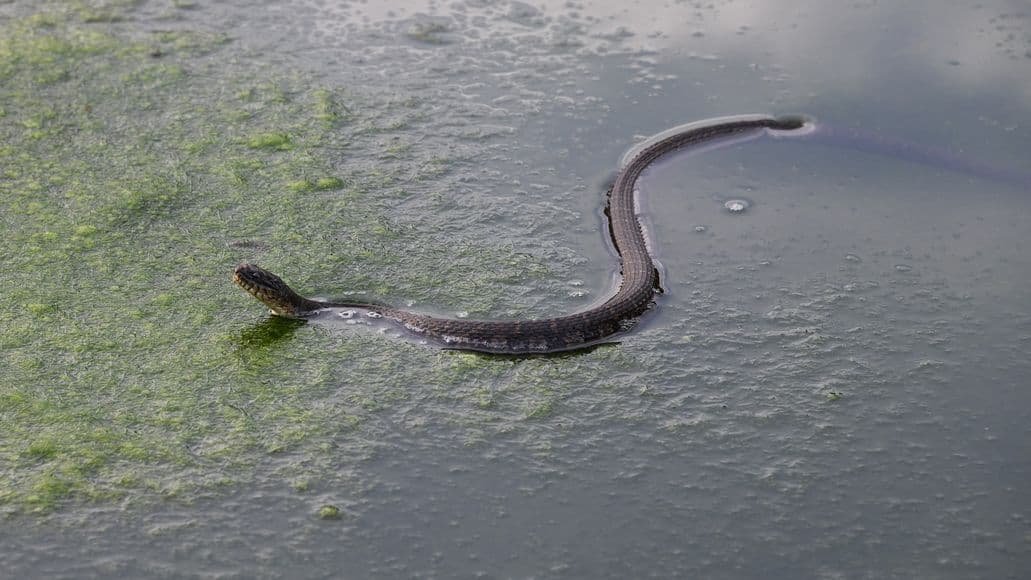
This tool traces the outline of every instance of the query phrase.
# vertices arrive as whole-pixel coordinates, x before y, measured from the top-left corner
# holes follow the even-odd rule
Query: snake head
[[[324,306],[320,303],[306,298],[298,294],[291,288],[278,276],[254,264],[242,263],[235,267],[232,278],[235,283],[268,307],[273,314],[280,316],[292,318],[301,318],[309,316]]]

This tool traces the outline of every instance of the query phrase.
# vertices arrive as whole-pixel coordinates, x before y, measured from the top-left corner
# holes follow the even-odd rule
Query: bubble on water
[[[343,310],[345,311],[340,311],[336,314],[341,318],[346,319],[350,319],[354,317],[356,311],[352,310]]]
[[[855,254],[849,253],[844,256],[844,260],[851,262],[857,263],[861,263],[862,261],[861,257]]]
[[[383,315],[381,313],[373,311],[370,311],[366,313],[366,317],[375,319],[382,318]]]
[[[707,232],[707,226],[703,225],[699,225],[694,227],[694,231],[697,233],[703,233]]]
[[[724,208],[731,213],[744,213],[752,204],[747,200],[739,198],[733,198],[735,199],[730,199],[724,202]]]
[[[905,264],[897,264],[894,266],[897,271],[902,272],[909,272],[913,270],[912,266]]]

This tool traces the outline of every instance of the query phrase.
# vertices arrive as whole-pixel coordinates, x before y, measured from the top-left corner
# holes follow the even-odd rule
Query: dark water
[[[555,262],[544,282],[510,280],[514,305],[496,305],[493,315],[536,314],[580,307],[604,294],[614,272],[601,227],[601,188],[621,155],[636,139],[691,120],[747,112],[808,113],[829,127],[876,136],[862,143],[821,144],[817,139],[761,140],[661,162],[642,179],[647,221],[665,277],[659,306],[623,344],[584,355],[541,360],[469,361],[478,371],[426,384],[400,373],[409,398],[385,405],[363,429],[326,437],[311,490],[299,494],[281,474],[291,457],[264,456],[250,481],[180,503],[71,507],[67,519],[21,516],[1,532],[3,569],[19,577],[379,577],[1024,578],[1031,569],[1031,365],[1027,356],[1031,341],[1031,192],[1018,181],[1031,149],[1031,9],[1023,2],[993,1],[947,8],[835,2],[617,3],[491,3],[472,0],[447,4],[295,2],[196,8],[170,23],[157,3],[142,3],[120,27],[208,27],[231,35],[241,51],[275,69],[301,69],[330,84],[419,100],[430,113],[427,134],[413,135],[416,162],[443,151],[465,161],[395,206],[390,216],[429,245],[483,240]],[[307,326],[293,333],[325,333],[327,343],[356,340],[361,331]],[[425,365],[427,356],[387,342],[405,367]],[[412,301],[429,308],[448,291],[423,287]],[[341,360],[341,394],[370,376],[345,376],[349,364]],[[319,519],[313,511],[330,502],[343,510],[341,519]],[[753,202],[747,212],[731,215],[722,204],[738,197]],[[465,359],[441,356],[429,365],[460,367]],[[469,405],[468,393],[482,393],[489,404]],[[360,438],[363,454],[348,455]]]

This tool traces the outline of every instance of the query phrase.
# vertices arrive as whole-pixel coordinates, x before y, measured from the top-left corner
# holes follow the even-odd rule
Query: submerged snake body
[[[775,117],[754,115],[723,119],[688,125],[667,135],[660,135],[631,155],[619,172],[609,194],[607,213],[609,219],[611,236],[620,260],[622,280],[616,293],[603,303],[581,312],[551,318],[522,320],[473,320],[440,318],[367,302],[324,302],[305,298],[294,291],[276,275],[252,264],[240,264],[232,274],[235,282],[266,305],[277,315],[298,318],[308,317],[328,308],[363,308],[399,323],[413,333],[438,341],[448,348],[507,354],[543,353],[581,348],[597,342],[619,331],[630,321],[648,309],[658,285],[658,272],[648,252],[641,225],[635,210],[635,184],[642,171],[662,155],[688,147],[694,147],[727,137],[742,136],[768,129],[785,131],[803,128],[806,121],[799,117]]]

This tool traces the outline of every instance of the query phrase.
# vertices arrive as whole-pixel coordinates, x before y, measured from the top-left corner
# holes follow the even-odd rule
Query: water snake
[[[725,138],[743,136],[768,130],[789,131],[804,128],[806,119],[796,116],[775,117],[762,115],[750,115],[709,120],[682,126],[655,136],[628,154],[609,192],[607,210],[611,237],[620,260],[622,281],[615,293],[602,303],[583,311],[549,318],[521,320],[474,320],[441,318],[408,311],[380,304],[358,301],[328,302],[309,299],[292,290],[280,277],[253,264],[245,263],[236,266],[233,275],[234,282],[269,307],[274,315],[303,319],[330,308],[361,308],[383,318],[397,322],[410,332],[437,342],[447,348],[506,354],[544,353],[581,348],[598,342],[620,331],[649,308],[658,285],[658,272],[648,252],[644,235],[635,207],[635,184],[644,169],[664,154],[687,148],[694,148]]]

